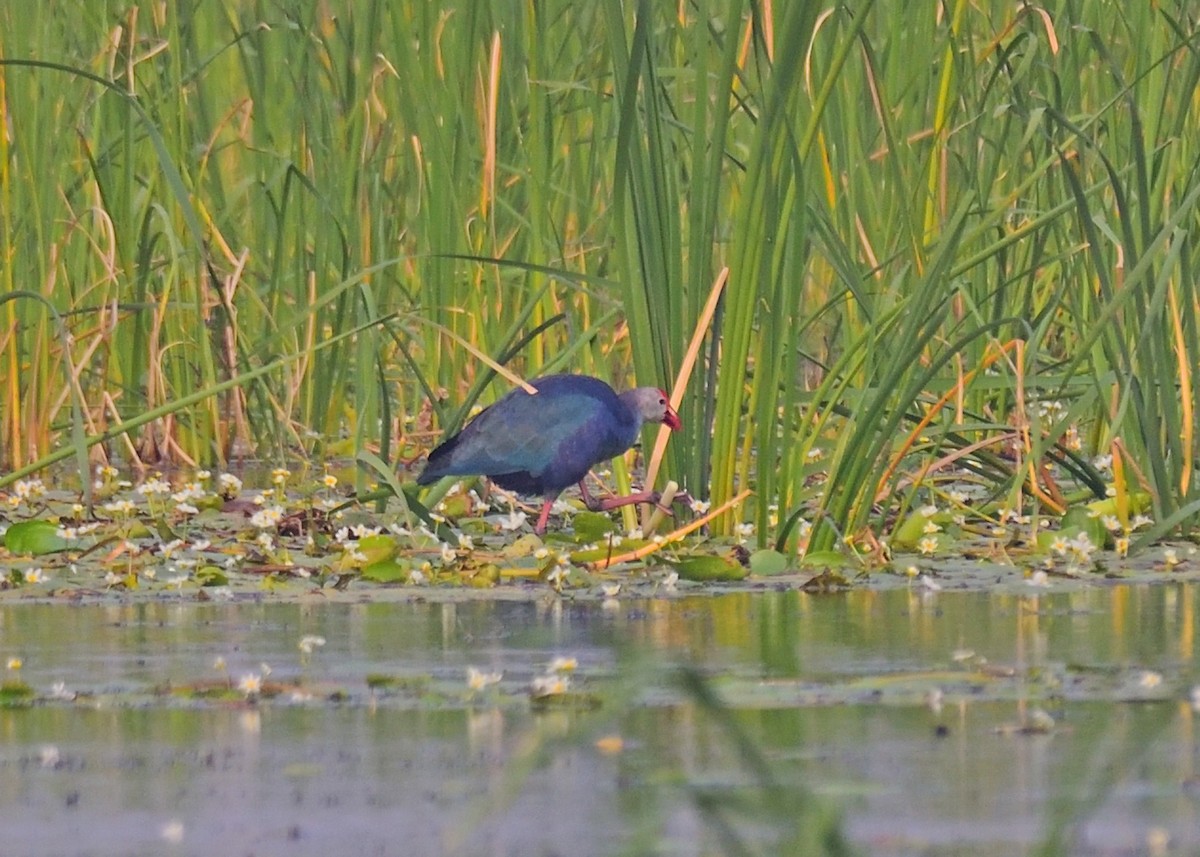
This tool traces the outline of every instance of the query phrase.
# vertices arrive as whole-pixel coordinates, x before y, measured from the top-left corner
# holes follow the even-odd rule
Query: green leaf
[[[391,558],[368,565],[362,569],[362,579],[378,583],[394,583],[407,581],[411,572],[411,562],[405,559]]]
[[[66,550],[69,545],[58,533],[59,525],[43,520],[31,520],[17,523],[10,526],[5,535],[5,545],[11,553],[36,556]]]
[[[212,587],[228,585],[229,581],[228,577],[219,567],[211,565],[200,567],[196,572],[195,579],[198,584],[203,587]]]
[[[385,562],[395,556],[397,549],[395,537],[384,534],[375,534],[366,536],[358,540],[358,551],[367,557],[367,566]]]
[[[589,511],[583,511],[576,514],[572,520],[573,529],[578,543],[589,543],[602,540],[606,535],[614,531],[615,526],[611,518],[607,515]]]
[[[671,562],[681,578],[699,582],[732,581],[744,579],[750,571],[739,562],[723,556],[693,556]]]
[[[788,570],[789,564],[788,557],[778,551],[770,549],[762,549],[752,553],[749,559],[750,572],[758,576],[770,576],[782,574]]]

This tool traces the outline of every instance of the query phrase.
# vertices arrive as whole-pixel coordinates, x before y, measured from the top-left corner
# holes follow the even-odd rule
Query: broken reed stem
[[[588,568],[597,571],[604,570],[620,563],[641,559],[661,549],[668,544],[680,540],[685,536],[698,529],[736,505],[742,502],[754,492],[750,489],[745,489],[738,495],[699,518],[665,536],[661,542],[654,542],[627,553],[609,557],[600,562],[588,564]]]

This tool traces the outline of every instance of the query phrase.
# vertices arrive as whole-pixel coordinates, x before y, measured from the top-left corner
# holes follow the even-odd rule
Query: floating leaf
[[[782,574],[788,570],[789,564],[788,557],[778,551],[770,549],[764,549],[753,552],[749,559],[750,572],[759,576],[770,576]]]
[[[805,567],[816,568],[846,568],[850,563],[850,559],[836,550],[826,550],[822,551],[810,551],[800,560],[800,564]]]
[[[914,511],[896,528],[892,535],[891,542],[893,546],[908,549],[914,548],[917,544],[926,534],[926,529],[932,519],[928,516],[919,511]]]
[[[404,582],[409,579],[411,572],[411,562],[405,559],[390,558],[379,562],[371,564],[363,568],[361,575],[363,579],[379,583],[389,583]]]
[[[519,558],[531,555],[542,546],[542,540],[536,535],[531,533],[527,533],[520,536],[510,544],[506,545],[501,552],[507,558]]]
[[[572,520],[572,524],[577,542],[583,544],[600,541],[608,534],[614,531],[615,527],[612,519],[607,515],[589,511],[584,511],[576,514]]]
[[[692,556],[677,560],[671,563],[682,579],[701,582],[734,581],[743,579],[749,574],[749,570],[739,562],[724,556],[709,555],[705,556]]]
[[[208,565],[198,569],[195,574],[195,579],[198,584],[203,587],[212,587],[229,585],[229,577],[218,566]]]
[[[358,551],[367,557],[366,565],[370,566],[381,563],[395,556],[397,549],[396,541],[393,536],[382,534],[367,535],[358,540]]]
[[[1104,546],[1108,538],[1108,532],[1100,515],[1087,507],[1079,506],[1072,506],[1067,510],[1062,519],[1060,530],[1060,535],[1070,538],[1085,533],[1093,545],[1098,548]]]
[[[36,556],[65,550],[69,546],[67,541],[60,536],[58,524],[43,520],[31,520],[11,524],[5,535],[5,545],[11,553]]]

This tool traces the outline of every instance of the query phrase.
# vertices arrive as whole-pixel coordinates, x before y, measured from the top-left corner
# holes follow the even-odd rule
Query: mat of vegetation
[[[119,5],[7,4],[0,10],[0,401],[0,486],[17,499],[53,464],[71,461],[89,486],[98,466],[118,466],[146,487],[157,468],[224,470],[248,458],[299,470],[341,457],[355,463],[341,478],[361,497],[379,482],[395,499],[333,520],[301,492],[237,514],[247,498],[216,486],[182,513],[166,491],[74,497],[84,511],[12,509],[8,540],[60,538],[81,563],[104,556],[120,586],[147,585],[145,571],[173,580],[171,551],[188,552],[188,581],[212,590],[252,568],[271,586],[305,572],[320,580],[497,582],[520,576],[570,588],[602,558],[634,553],[688,577],[762,576],[808,563],[846,575],[965,550],[1012,553],[1012,538],[1033,552],[1016,565],[1090,569],[1105,547],[1120,559],[1193,534],[1200,506],[1196,425],[1200,327],[1194,236],[1199,233],[1200,29],[1188,0],[1130,4],[1061,0],[1036,5],[955,0],[918,9],[866,0],[815,3],[431,2],[166,4],[140,0]],[[650,524],[622,516],[620,546],[592,516],[576,515],[568,542],[507,538],[506,513],[465,508],[446,483],[417,491],[404,468],[521,379],[566,370],[667,388],[683,423],[670,442],[644,431],[644,452],[614,461],[613,490],[627,494],[634,472],[661,488],[669,479],[696,499],[703,523],[688,535],[693,566],[633,534]],[[445,502],[453,532],[429,518]]]

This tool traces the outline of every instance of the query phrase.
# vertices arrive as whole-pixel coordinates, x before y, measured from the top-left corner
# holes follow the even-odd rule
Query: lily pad
[[[16,523],[10,526],[5,535],[5,545],[11,553],[37,556],[66,550],[69,546],[59,533],[58,525],[49,521],[41,520],[31,520]]]
[[[749,569],[740,563],[728,557],[719,555],[696,555],[676,560],[671,563],[682,579],[701,582],[728,581],[743,580],[749,573]]]
[[[393,583],[407,581],[411,574],[411,562],[401,559],[391,558],[368,565],[362,569],[362,579],[380,583]]]
[[[789,566],[789,558],[780,552],[770,549],[762,549],[750,554],[749,563],[751,572],[758,576],[772,576],[781,574],[787,571]]]

